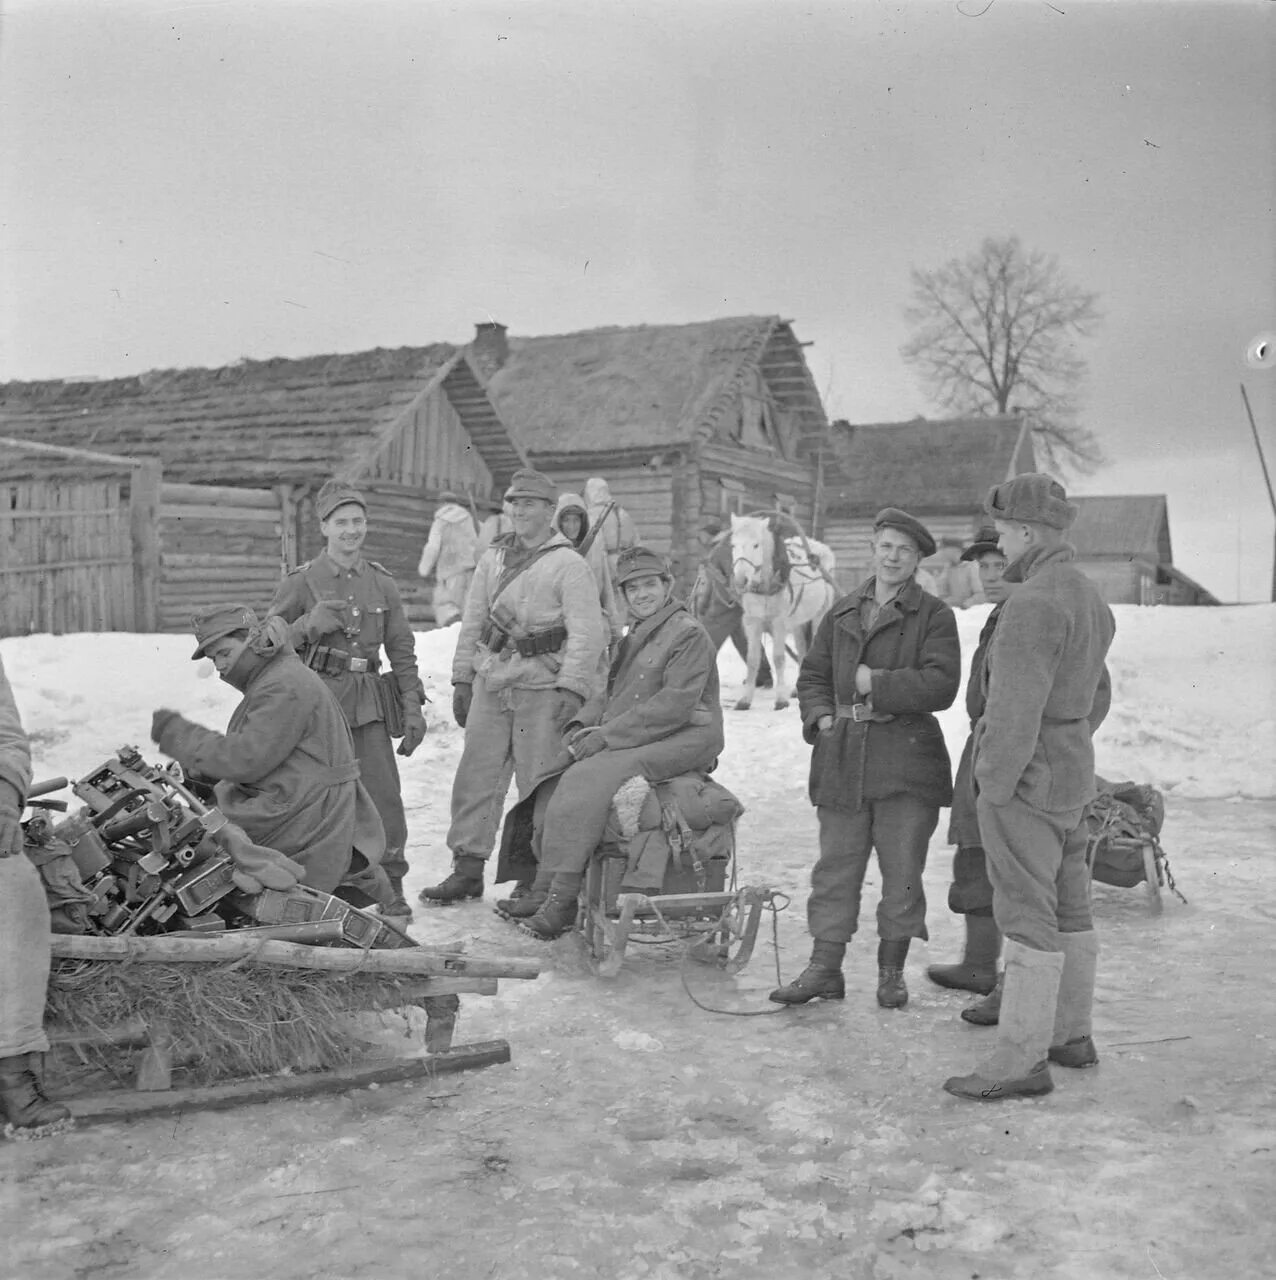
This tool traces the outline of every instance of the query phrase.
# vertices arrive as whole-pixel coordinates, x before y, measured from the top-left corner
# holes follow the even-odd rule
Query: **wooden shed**
[[[245,361],[225,368],[171,370],[112,380],[11,383],[0,386],[0,435],[159,461],[163,475],[159,515],[160,582],[158,614],[161,629],[185,630],[194,607],[239,598],[258,607],[268,602],[281,573],[320,548],[312,497],[325,478],[337,474],[358,484],[371,500],[368,553],[396,574],[417,620],[428,618],[428,599],[414,571],[440,489],[468,491],[483,501],[499,491],[525,458],[496,413],[463,348],[440,345],[296,359]]]
[[[1167,499],[1163,494],[1140,495],[1106,495],[1074,498],[1081,511],[1068,537],[1077,550],[1077,564],[1097,584],[1108,602],[1145,605],[1216,605],[1219,601],[1208,591],[1173,566]]]
[[[831,426],[832,457],[825,470],[822,538],[834,550],[837,560],[836,576],[841,590],[852,589],[871,573],[871,535],[874,515],[888,505],[902,508],[923,521],[941,547],[940,555],[925,567],[938,568],[938,561],[966,542],[983,521],[982,504],[989,488],[1016,474],[1035,470],[1031,435],[1025,419],[1014,415],[858,425],[839,420]]]
[[[809,531],[818,504],[819,458],[829,428],[822,403],[790,321],[753,315],[687,324],[604,328],[553,336],[508,339],[502,326],[483,326],[472,349],[474,364],[488,375],[487,389],[501,417],[524,444],[532,464],[553,476],[562,488],[580,493],[589,476],[607,479],[614,498],[632,514],[644,543],[669,556],[684,586],[702,554],[696,538],[707,517],[780,506],[793,511]]]

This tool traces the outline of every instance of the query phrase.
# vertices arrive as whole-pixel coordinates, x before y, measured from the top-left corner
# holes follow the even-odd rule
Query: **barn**
[[[824,500],[820,537],[836,552],[838,586],[847,592],[871,573],[870,542],[874,515],[882,508],[895,505],[921,519],[941,546],[938,555],[922,567],[938,576],[983,520],[982,504],[990,487],[1016,474],[1036,470],[1032,442],[1025,418],[1010,415],[858,425],[838,419],[831,428],[831,458],[825,469]]]
[[[166,370],[113,380],[33,382],[0,384],[0,436],[159,462],[162,478],[158,507],[159,579],[154,623],[160,630],[184,630],[195,607],[238,598],[260,607],[268,602],[282,571],[315,553],[320,545],[312,498],[324,479],[337,474],[359,485],[371,500],[368,555],[384,563],[401,582],[414,620],[428,620],[428,598],[414,571],[440,489],[459,489],[484,502],[498,494],[525,457],[502,423],[464,349],[445,344],[338,355],[242,362],[223,368]]]
[[[614,498],[632,514],[644,542],[668,556],[685,586],[702,554],[697,535],[708,518],[780,506],[794,513],[809,530],[819,503],[820,459],[829,424],[792,323],[775,316],[748,316],[684,324],[602,328],[554,336],[510,337],[502,325],[481,325],[471,350],[473,364],[487,374],[487,390],[501,418],[524,444],[531,462],[554,478],[562,489],[580,493],[589,476],[606,478]]]
[[[1077,565],[1097,584],[1108,602],[1145,605],[1215,605],[1219,602],[1211,593],[1173,566],[1167,498],[1163,494],[1086,496],[1074,498],[1080,513],[1068,537],[1077,550]]]

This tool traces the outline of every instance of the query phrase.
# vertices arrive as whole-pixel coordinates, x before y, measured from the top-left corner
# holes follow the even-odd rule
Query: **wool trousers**
[[[494,849],[512,766],[520,797],[525,797],[539,780],[550,775],[568,760],[560,727],[553,721],[559,693],[553,688],[504,688],[492,691],[481,676],[474,681],[473,696],[466,727],[464,748],[453,784],[448,848],[457,856],[465,855],[486,859]]]
[[[948,904],[950,911],[957,914],[991,916],[992,912],[993,891],[988,872],[985,851],[981,845],[962,845],[955,852],[953,862],[953,876],[948,893]]]
[[[351,729],[362,782],[370,795],[384,826],[386,849],[380,865],[387,876],[401,880],[408,872],[405,850],[407,836],[406,819],[402,798],[400,781],[393,742],[383,721],[374,721]]]
[[[883,887],[877,909],[878,936],[885,941],[929,938],[925,923],[926,903],[922,881],[930,838],[937,824],[939,808],[914,795],[903,793],[866,803],[856,812],[825,806],[816,806],[820,829],[820,856],[812,872],[810,897],[807,906],[808,928],[813,940],[849,943],[857,929],[863,883],[871,854],[876,849]]]
[[[1037,951],[1059,951],[1058,934],[1093,930],[1090,890],[1091,879],[1086,857],[1088,834],[1083,808],[1054,812],[1039,810],[1016,796],[1006,805],[992,805],[981,795],[977,801],[977,812],[993,890],[993,915],[1003,935]]]
[[[49,1050],[43,1022],[51,953],[49,909],[39,872],[24,854],[0,858],[0,1058]]]

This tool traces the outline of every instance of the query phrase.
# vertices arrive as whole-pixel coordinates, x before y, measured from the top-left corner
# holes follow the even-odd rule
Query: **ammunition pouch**
[[[484,624],[479,634],[479,642],[492,653],[500,653],[511,639],[510,633],[493,619],[489,618]]]
[[[322,645],[313,645],[307,647],[304,657],[307,666],[324,676],[338,676],[349,673],[376,675],[379,670],[379,658],[375,656],[366,658],[353,656],[348,652]]]
[[[560,625],[520,637],[513,641],[518,652],[523,658],[558,652],[566,643],[568,636],[566,626]]]

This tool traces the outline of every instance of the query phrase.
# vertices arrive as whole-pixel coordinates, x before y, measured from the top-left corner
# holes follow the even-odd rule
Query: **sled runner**
[[[1185,898],[1176,885],[1160,837],[1165,812],[1163,795],[1155,787],[1129,782],[1111,783],[1095,775],[1099,793],[1086,813],[1090,834],[1087,855],[1093,879],[1113,886],[1130,888],[1145,882],[1151,913],[1158,914],[1164,910],[1161,888],[1164,884],[1186,903]]]

